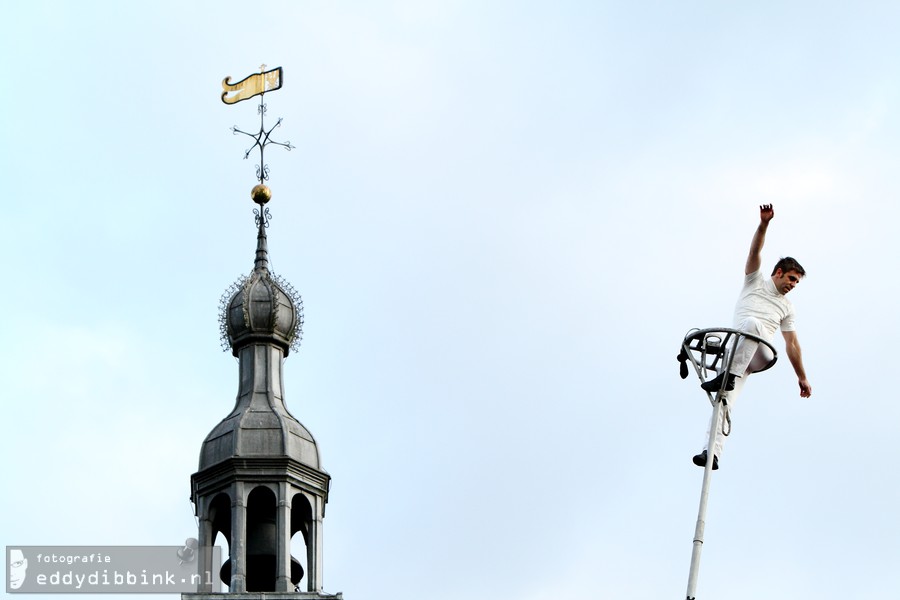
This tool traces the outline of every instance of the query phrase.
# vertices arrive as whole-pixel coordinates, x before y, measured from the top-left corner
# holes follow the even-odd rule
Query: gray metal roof
[[[315,469],[320,469],[318,448],[312,435],[287,409],[284,402],[282,378],[282,363],[292,347],[299,343],[302,323],[302,301],[290,285],[269,272],[266,227],[268,223],[268,210],[256,211],[258,228],[257,245],[253,271],[229,289],[221,304],[220,322],[224,339],[239,361],[239,390],[233,411],[215,427],[205,440],[201,449],[200,471],[230,458],[249,457],[288,457]]]

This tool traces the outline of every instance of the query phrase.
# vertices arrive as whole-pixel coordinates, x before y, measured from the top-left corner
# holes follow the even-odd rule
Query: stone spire
[[[208,561],[218,532],[228,540],[229,558],[220,571],[222,579],[230,588],[228,596],[253,592],[299,592],[278,597],[315,598],[336,598],[322,593],[322,525],[331,477],[321,467],[318,447],[311,433],[288,411],[284,401],[282,360],[299,345],[302,322],[302,302],[292,287],[269,271],[266,229],[270,218],[266,205],[272,194],[262,183],[253,189],[252,198],[257,204],[257,246],[252,273],[237,282],[222,296],[220,322],[225,347],[239,360],[239,386],[234,409],[208,434],[201,448],[198,472],[192,476],[192,497],[199,522],[199,541],[201,561]],[[290,556],[291,537],[300,531],[306,546],[306,556],[299,559]],[[307,593],[300,593],[298,585],[305,574]]]

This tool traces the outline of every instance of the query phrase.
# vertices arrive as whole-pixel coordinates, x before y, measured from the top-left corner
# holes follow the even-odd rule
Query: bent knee
[[[770,348],[763,344],[760,343],[748,367],[748,372],[757,372],[763,370],[768,367],[774,357],[774,355]]]

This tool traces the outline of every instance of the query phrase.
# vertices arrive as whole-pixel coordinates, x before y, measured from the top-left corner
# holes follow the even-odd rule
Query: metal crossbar
[[[729,370],[733,359],[733,351],[742,337],[750,339],[766,346],[771,350],[773,358],[768,364],[754,372],[765,371],[773,366],[777,359],[777,353],[771,343],[762,338],[739,330],[728,328],[712,328],[708,329],[693,329],[686,334],[682,344],[682,356],[691,362],[695,369],[699,378],[703,381],[707,380],[709,370],[719,374]],[[715,403],[714,394],[706,392],[711,404]]]

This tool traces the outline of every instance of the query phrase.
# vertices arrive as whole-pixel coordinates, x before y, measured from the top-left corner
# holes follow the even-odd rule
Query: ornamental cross
[[[259,148],[260,154],[260,162],[257,166],[256,175],[261,184],[269,178],[268,167],[264,161],[264,149],[266,145],[272,144],[284,147],[289,151],[294,148],[289,141],[283,143],[275,141],[270,138],[272,131],[281,125],[282,118],[278,118],[277,122],[269,129],[265,130],[264,119],[267,107],[263,100],[264,93],[281,89],[283,78],[283,72],[281,66],[266,72],[264,63],[260,68],[260,73],[253,74],[238,82],[232,84],[230,75],[222,81],[223,91],[221,98],[225,104],[233,104],[250,98],[259,95],[261,100],[257,110],[260,117],[260,130],[256,133],[249,133],[234,126],[230,129],[235,135],[239,133],[246,135],[255,140],[254,144],[246,150],[244,159],[248,158],[254,148]]]

